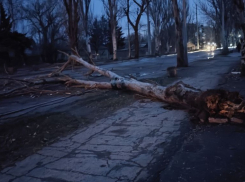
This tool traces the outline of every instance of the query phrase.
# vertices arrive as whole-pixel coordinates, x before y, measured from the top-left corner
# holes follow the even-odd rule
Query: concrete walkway
[[[188,115],[186,112],[178,110],[166,110],[161,107],[165,104],[145,99],[137,102],[125,108],[118,110],[109,117],[101,119],[85,128],[79,130],[55,143],[48,147],[46,147],[12,167],[2,170],[0,174],[0,181],[3,182],[67,182],[115,182],[152,181],[152,176],[157,176],[158,171],[153,172],[161,157],[166,155],[166,147],[177,137],[183,137],[183,133],[180,132],[182,124],[189,123]],[[199,67],[198,63],[188,68],[180,68],[180,72],[187,73],[189,69],[196,69],[196,76],[183,79],[182,81],[198,88],[205,89],[212,88],[216,86],[224,73],[230,72],[230,66],[240,59],[234,54],[230,55],[232,56],[222,57],[207,61]],[[160,171],[166,167],[163,166]]]
[[[45,181],[70,181],[103,182],[126,181],[137,181],[138,179],[147,177],[147,167],[153,160],[164,153],[163,145],[172,137],[178,134],[181,120],[186,119],[186,114],[182,111],[166,111],[161,108],[162,103],[155,103],[148,100],[143,100],[128,107],[115,112],[111,117],[100,120],[86,128],[77,131],[73,134],[57,143],[43,149],[35,154],[16,164],[16,167],[5,169],[0,177],[1,181],[7,181],[10,179],[18,178],[13,182],[21,182],[28,181],[32,182]]]

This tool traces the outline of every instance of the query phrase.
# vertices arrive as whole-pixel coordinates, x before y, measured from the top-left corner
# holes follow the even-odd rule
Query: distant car
[[[208,43],[206,47],[207,51],[212,51],[216,50],[217,47],[215,43],[214,42],[212,43]]]

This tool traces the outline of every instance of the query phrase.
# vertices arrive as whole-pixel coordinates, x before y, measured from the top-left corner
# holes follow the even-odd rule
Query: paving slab
[[[111,181],[126,180],[133,181],[140,173],[142,176],[142,170],[147,171],[147,166],[157,154],[154,153],[161,143],[165,143],[174,131],[177,131],[181,120],[186,117],[186,113],[176,114],[180,111],[170,111],[171,115],[175,113],[175,120],[177,117],[177,124],[174,120],[167,121],[166,118],[171,116],[167,114],[170,112],[161,108],[162,104],[152,103],[149,99],[144,102],[136,102],[128,107],[129,112],[125,112],[125,108],[123,108],[124,112],[120,110],[113,114],[116,117],[111,116],[107,119],[102,119],[93,124],[85,130],[77,131],[69,137],[39,151],[34,155],[30,156],[20,163],[16,163],[16,166],[8,171],[4,175],[10,174],[16,177],[16,180],[20,178],[27,180],[31,177],[37,179],[53,181],[57,180],[74,181],[86,181],[90,175],[89,180],[100,180]],[[129,124],[124,122],[130,119],[130,112],[135,112],[141,117],[139,113],[144,114],[144,124],[139,123]],[[164,110],[165,116],[160,112],[154,112],[154,118],[149,105],[156,105],[153,107]],[[163,120],[154,126],[152,118]],[[168,132],[161,131],[162,128],[169,128]],[[105,125],[100,124],[105,121]],[[106,124],[108,120],[110,124]],[[154,136],[156,132],[158,136]],[[72,150],[68,150],[70,146]],[[162,116],[157,116],[158,113]]]

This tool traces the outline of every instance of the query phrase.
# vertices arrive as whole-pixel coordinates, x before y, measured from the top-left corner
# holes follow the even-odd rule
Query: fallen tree
[[[64,84],[65,82],[70,80],[70,77],[68,77],[64,75],[61,75],[57,77],[56,76],[50,77],[44,76],[40,76],[36,78],[31,78],[23,80],[19,79],[9,78],[0,78],[0,99],[2,98],[6,98],[15,96],[24,95],[35,93],[42,94],[50,94],[59,92],[63,92],[61,90],[57,91],[58,90],[51,90],[43,88],[44,85],[57,84]]]
[[[125,78],[120,76],[113,72],[96,66],[89,63],[85,61],[76,53],[76,55],[68,55],[68,61],[59,69],[53,72],[50,76],[58,75],[64,70],[67,65],[73,61],[75,61],[81,64],[87,68],[109,78],[110,78],[110,82],[99,82],[89,81],[74,79],[69,79],[65,81],[65,84],[69,86],[83,87],[89,89],[93,88],[106,89],[124,89],[133,91],[146,96],[152,97],[169,104],[173,106],[177,106],[187,110],[192,111],[194,118],[198,119],[200,122],[221,123],[233,122],[236,123],[244,123],[245,119],[245,104],[244,100],[241,95],[237,92],[231,92],[224,90],[217,90],[213,89],[205,91],[198,90],[182,82],[179,82],[173,85],[168,87],[164,87],[156,84],[147,83],[139,81],[134,78]]]

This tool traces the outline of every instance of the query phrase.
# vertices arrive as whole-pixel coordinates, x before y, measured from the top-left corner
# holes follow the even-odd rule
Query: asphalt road
[[[152,78],[157,77],[165,73],[167,68],[171,66],[176,66],[176,55],[166,55],[161,57],[143,58],[128,60],[111,62],[103,62],[96,60],[94,61],[96,65],[100,65],[100,67],[110,70],[122,76],[126,76],[131,75],[135,76],[137,78]],[[17,73],[12,77],[17,78],[26,78],[35,76],[48,74],[57,69],[57,66],[51,66],[47,68],[41,68],[37,71],[33,71],[28,68],[23,68],[19,69]],[[191,63],[199,60],[213,58],[220,52],[217,50],[213,52],[201,51],[188,53],[188,62]],[[86,78],[88,77],[82,76],[87,72],[87,68],[80,67],[73,70],[69,69],[62,72],[69,75],[74,78],[94,80],[102,80],[98,78],[99,74],[93,74],[92,77]]]
[[[137,78],[139,79],[148,78],[155,78],[161,76],[165,74],[167,68],[172,66],[176,66],[176,55],[168,55],[164,56],[155,58],[142,58],[135,60],[124,61],[101,65],[101,67],[112,71],[122,76],[127,76],[132,75]],[[204,59],[211,58],[215,57],[219,52],[217,49],[215,52],[209,53],[211,52],[202,51],[190,53],[188,53],[188,59],[189,63]],[[70,74],[72,75],[70,76],[79,77],[84,79],[86,78],[81,77],[81,72],[87,72],[80,69],[78,70],[74,70],[76,71],[72,74],[68,71],[65,73]],[[96,78],[89,78],[92,80],[96,80]],[[75,74],[78,71],[79,75]],[[98,74],[94,74],[95,76]]]
[[[167,68],[171,66],[176,66],[176,55],[168,55],[160,57],[152,58],[143,58],[132,60],[121,61],[111,62],[107,63],[97,62],[102,68],[110,70],[122,76],[126,77],[131,75],[135,77],[140,80],[144,79],[148,79],[161,78],[166,77],[166,80],[154,80],[162,85],[166,85],[176,80],[184,77],[184,75],[179,74],[179,76],[174,79],[167,79]],[[3,101],[0,107],[1,113],[0,117],[1,119],[19,115],[27,112],[33,110],[33,106],[31,109],[26,109],[32,106],[40,105],[40,107],[34,107],[34,109],[41,108],[40,112],[46,112],[45,108],[51,109],[48,107],[42,107],[44,106],[51,105],[51,107],[62,104],[61,105],[74,102],[78,98],[74,97],[70,97],[62,99],[60,96],[52,96],[52,98],[49,96],[44,96],[38,99],[32,99],[28,96],[19,98],[17,103],[15,98],[8,99]],[[73,78],[86,80],[99,81],[109,81],[109,79],[96,73],[94,73],[89,77],[83,75],[88,71],[85,67],[80,67],[72,70],[70,69],[65,70],[63,73],[68,75]],[[33,77],[41,75],[46,75],[50,73],[58,67],[51,67],[41,68],[37,71],[30,71],[29,68],[23,68],[19,69],[17,73],[11,76],[13,78],[24,79],[29,77]],[[217,50],[211,53],[209,52],[203,51],[188,53],[188,57],[190,65],[197,61],[204,60],[205,62],[210,55],[214,57],[220,52]],[[7,113],[6,117],[1,115]],[[185,69],[183,68],[178,68],[178,70]],[[14,114],[7,114],[12,112],[14,112]],[[22,112],[15,112],[20,110]],[[60,98],[62,101],[60,104]]]

